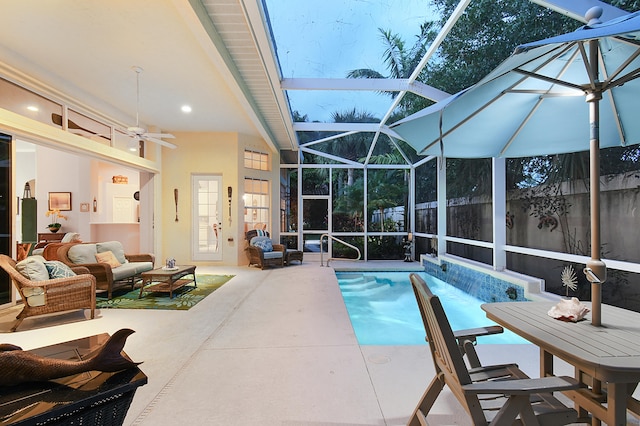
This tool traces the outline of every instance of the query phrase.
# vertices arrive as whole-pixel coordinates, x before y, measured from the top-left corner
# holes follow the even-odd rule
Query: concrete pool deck
[[[25,320],[19,332],[2,334],[3,342],[17,344],[29,349],[104,332],[112,333],[125,326],[136,330],[124,348],[134,361],[144,361],[140,368],[149,376],[149,383],[138,389],[125,421],[127,425],[166,425],[185,424],[236,425],[404,425],[434,373],[427,345],[391,346],[360,346],[357,342],[337,284],[333,260],[330,267],[323,267],[305,256],[304,264],[282,268],[262,270],[248,267],[197,267],[200,274],[235,274],[233,279],[188,311],[120,310],[100,310],[95,320],[87,320],[78,312]],[[535,378],[538,374],[538,349],[532,345],[479,345],[478,350],[483,363],[518,362],[522,369]],[[471,424],[449,391],[444,391],[428,418],[430,425],[466,425]],[[0,311],[0,327],[4,331],[16,313],[16,308]],[[396,262],[398,267],[419,267],[418,263]],[[559,365],[560,373],[572,374],[571,367]]]

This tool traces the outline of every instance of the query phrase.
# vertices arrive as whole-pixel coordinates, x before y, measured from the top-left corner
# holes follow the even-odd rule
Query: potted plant
[[[62,225],[58,222],[61,219],[67,220],[67,217],[60,213],[60,209],[50,209],[44,214],[48,217],[51,217],[51,223],[47,227],[51,233],[56,233],[60,229]]]

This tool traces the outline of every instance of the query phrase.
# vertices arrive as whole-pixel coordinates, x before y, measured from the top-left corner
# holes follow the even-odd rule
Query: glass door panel
[[[303,199],[303,237],[304,243],[303,250],[309,252],[320,252],[320,236],[325,233],[328,233],[329,225],[329,198],[314,198],[312,199]],[[327,252],[327,247],[323,247],[323,251]]]
[[[222,177],[210,175],[192,175],[192,224],[192,260],[222,260],[222,214],[223,203],[222,194]]]

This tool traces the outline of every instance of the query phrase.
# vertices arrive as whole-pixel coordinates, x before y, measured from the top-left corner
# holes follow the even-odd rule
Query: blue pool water
[[[409,279],[409,272],[336,272],[339,284],[358,342],[362,345],[402,345],[425,344],[425,332]],[[440,280],[425,273],[418,273],[427,283],[434,294],[438,295],[454,330],[496,325],[487,318],[480,306],[484,302]],[[508,344],[529,342],[506,329],[502,334],[477,338],[479,343]]]

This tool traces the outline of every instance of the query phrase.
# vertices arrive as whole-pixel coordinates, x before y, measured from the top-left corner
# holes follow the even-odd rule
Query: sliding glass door
[[[15,213],[12,202],[12,181],[11,177],[12,151],[11,146],[12,140],[11,136],[0,133],[0,253],[10,256],[12,255],[11,247],[12,233],[11,227],[12,217]],[[11,302],[11,282],[8,275],[5,271],[0,269],[0,306],[7,303]]]

